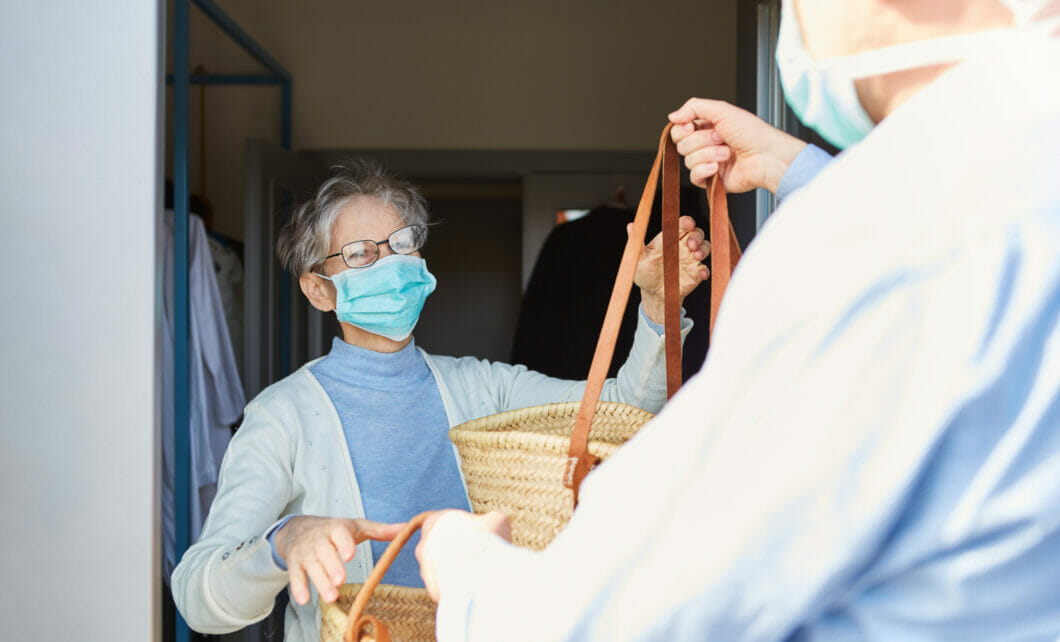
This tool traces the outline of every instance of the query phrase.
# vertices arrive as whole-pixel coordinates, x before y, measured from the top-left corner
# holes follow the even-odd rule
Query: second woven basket
[[[364,612],[386,622],[393,642],[435,642],[435,618],[436,606],[425,589],[384,585],[376,587],[368,601]],[[342,642],[351,626],[349,613],[354,600],[364,585],[351,583],[340,586],[338,599],[332,604],[321,602],[321,642]]]

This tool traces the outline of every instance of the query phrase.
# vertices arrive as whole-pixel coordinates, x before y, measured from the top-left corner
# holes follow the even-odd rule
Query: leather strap
[[[681,366],[680,361],[681,346],[680,342],[677,262],[679,177],[678,153],[670,135],[672,124],[667,124],[662,133],[657,154],[644,189],[624,251],[592,362],[572,435],[564,481],[565,486],[572,489],[576,506],[581,482],[598,460],[587,451],[592,420],[612,360],[616,341],[633,283],[636,267],[644,247],[645,238],[661,167],[664,171],[663,189],[664,297],[668,398],[680,387]],[[667,254],[674,255],[668,262]]]
[[[670,136],[671,124],[663,129],[657,154],[642,195],[622,259],[594,356],[572,435],[564,481],[565,486],[572,489],[574,502],[577,507],[580,484],[599,460],[587,451],[592,419],[611,363],[623,313],[631,290],[637,262],[643,249],[647,226],[661,168],[663,175],[663,221],[667,398],[671,397],[680,386],[681,368],[680,357],[681,349],[679,323],[680,307],[677,294],[680,280],[678,241],[679,156]],[[711,333],[722,296],[741,253],[728,213],[727,198],[723,182],[716,175],[709,186],[712,291],[709,329]]]
[[[710,215],[709,219],[711,250],[711,304],[709,320],[709,330],[712,337],[716,318],[724,292],[728,285],[731,275],[741,256],[741,251],[729,217],[726,194],[722,179],[716,174],[712,179],[709,187]]]
[[[390,637],[385,623],[370,615],[363,614],[368,601],[401,549],[410,538],[435,511],[428,511],[419,514],[410,520],[403,529],[391,542],[356,595],[348,614],[348,627],[343,638],[344,642],[390,642]]]
[[[662,163],[662,221],[664,280],[664,338],[666,362],[667,392],[667,399],[671,398],[682,385],[682,349],[680,333],[679,261],[680,255],[679,244],[680,240],[679,219],[679,188],[680,170],[678,153],[670,135],[668,127],[664,132],[665,144]]]

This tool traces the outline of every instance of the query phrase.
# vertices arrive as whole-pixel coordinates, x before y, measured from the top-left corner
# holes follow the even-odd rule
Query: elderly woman
[[[188,550],[172,575],[175,602],[191,628],[206,633],[230,632],[262,619],[272,610],[275,596],[289,583],[292,600],[286,613],[285,640],[318,640],[320,614],[310,584],[324,601],[336,600],[338,584],[363,581],[388,540],[397,533],[395,525],[426,509],[469,508],[457,455],[447,436],[449,427],[490,414],[546,403],[580,399],[584,383],[554,379],[517,365],[431,355],[415,347],[412,333],[425,300],[437,282],[419,252],[427,238],[428,211],[420,192],[406,181],[388,175],[370,161],[340,167],[295,214],[279,236],[278,253],[283,264],[299,276],[302,291],[314,307],[337,315],[343,337],[335,339],[330,352],[266,389],[246,406],[244,422],[231,442],[220,471],[217,495],[198,542]],[[634,344],[616,378],[607,381],[601,397],[657,411],[665,401],[660,242],[648,246],[636,273],[643,303]],[[706,277],[704,232],[683,216],[681,299]],[[423,586],[411,544],[394,562],[384,581],[394,585]],[[683,334],[692,325],[684,319]]]

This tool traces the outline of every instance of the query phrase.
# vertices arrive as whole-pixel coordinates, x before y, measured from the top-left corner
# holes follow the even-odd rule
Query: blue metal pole
[[[174,431],[175,555],[178,562],[190,544],[190,443],[189,328],[189,290],[188,286],[189,248],[188,218],[189,198],[188,169],[189,46],[189,0],[174,0],[174,165],[174,291],[174,404],[175,412]],[[175,636],[177,642],[190,642],[190,630],[178,611],[175,620]]]
[[[290,80],[290,74],[244,31],[218,6],[211,0],[193,0],[196,5],[216,24],[249,54],[276,76],[285,80]]]

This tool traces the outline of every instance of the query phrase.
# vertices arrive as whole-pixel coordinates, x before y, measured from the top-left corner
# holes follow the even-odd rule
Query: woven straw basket
[[[387,623],[393,642],[433,642],[435,638],[435,618],[436,606],[424,589],[387,585],[377,586],[367,604],[365,612]],[[358,584],[346,584],[340,587],[338,600],[330,604],[321,603],[321,642],[341,642],[350,626],[349,613],[355,597],[364,585]]]
[[[514,544],[536,550],[545,548],[571,518],[581,483],[595,463],[610,456],[653,416],[649,412],[624,404],[599,401],[639,259],[660,175],[662,179],[663,276],[665,296],[665,341],[667,398],[680,387],[681,369],[679,274],[679,158],[668,127],[663,130],[656,159],[648,178],[624,252],[581,401],[538,406],[496,414],[455,426],[449,434],[460,455],[472,508],[477,513],[499,510],[509,516]],[[710,185],[711,270],[713,277],[711,327],[724,288],[740,254],[729,218],[724,185],[717,179]]]
[[[544,548],[570,519],[573,509],[572,490],[562,484],[573,427],[581,402],[567,402],[533,407],[492,415],[456,426],[449,433],[460,454],[472,508],[477,514],[497,510],[506,514],[510,519],[514,544],[537,550]],[[593,455],[603,460],[612,454],[654,415],[646,411],[620,402],[600,402],[592,422],[588,450]]]

